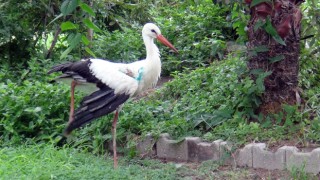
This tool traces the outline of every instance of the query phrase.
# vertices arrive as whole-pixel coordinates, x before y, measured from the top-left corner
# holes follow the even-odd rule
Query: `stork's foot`
[[[67,137],[66,136],[62,136],[60,140],[57,142],[56,147],[61,148],[67,143]]]
[[[118,160],[117,151],[116,142],[116,138],[115,133],[116,135],[116,130],[117,129],[113,128],[114,132],[113,130],[113,157],[114,165],[114,169],[117,169],[118,165]]]

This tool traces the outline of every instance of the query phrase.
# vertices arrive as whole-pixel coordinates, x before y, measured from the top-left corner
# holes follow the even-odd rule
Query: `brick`
[[[261,168],[269,170],[274,170],[276,169],[281,170],[285,169],[286,164],[285,159],[286,161],[286,156],[285,158],[286,153],[285,149],[279,149],[275,152],[266,151],[265,149],[266,145],[265,143],[260,143],[253,145],[252,149],[253,159],[253,168]]]
[[[299,152],[297,148],[293,148],[289,150],[288,150],[286,154],[287,163],[286,161],[287,169],[290,170],[296,168],[299,170],[303,170],[306,172],[312,173],[316,174],[320,172],[320,148],[315,149],[311,152],[306,153],[300,152]]]
[[[155,139],[151,136],[153,135],[149,134],[143,139],[138,141],[137,146],[136,144],[136,148],[138,155],[139,155],[143,157],[149,156],[149,157],[154,155],[156,154],[154,146],[155,144]]]
[[[252,154],[254,143],[252,143],[245,146],[245,147],[239,150],[236,156],[236,162],[238,166],[245,167],[253,167],[253,152]]]
[[[220,144],[225,141],[222,141],[224,140],[219,139],[217,140],[216,140],[212,142],[213,146],[213,148],[217,150],[218,151],[217,156],[217,161],[220,161]]]

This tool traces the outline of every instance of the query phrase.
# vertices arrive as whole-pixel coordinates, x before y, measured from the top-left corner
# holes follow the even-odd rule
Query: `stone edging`
[[[316,148],[310,152],[300,152],[298,148],[294,146],[284,146],[280,148],[275,152],[267,151],[265,143],[251,143],[240,149],[232,149],[231,143],[220,140],[213,141],[212,143],[206,142],[202,142],[199,137],[187,137],[182,141],[175,141],[170,138],[169,134],[165,133],[160,135],[160,137],[156,142],[151,135],[147,136],[144,140],[137,142],[137,148],[138,154],[142,156],[156,156],[157,158],[174,161],[185,162],[201,162],[209,160],[212,160],[225,165],[230,165],[240,167],[263,168],[261,169],[274,170],[276,169],[281,170],[296,168],[303,169],[307,172],[316,174],[320,172],[320,148]]]

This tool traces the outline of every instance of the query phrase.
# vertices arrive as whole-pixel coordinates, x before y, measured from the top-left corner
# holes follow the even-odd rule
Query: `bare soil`
[[[305,179],[316,180],[320,179],[319,175],[309,174],[297,172],[295,173],[287,171],[275,170],[256,169],[252,168],[237,168],[230,166],[220,166],[212,162],[207,161],[201,164],[199,163],[183,163],[177,164],[179,176],[183,179],[198,180],[207,180],[211,179],[224,180],[279,180],[285,180],[298,179],[296,180]]]
[[[300,152],[310,152],[315,149],[320,147],[320,144],[317,144],[309,142],[303,142],[295,140],[281,140],[283,141],[269,142],[265,142],[267,146],[266,149],[269,151],[275,152],[280,148],[284,146],[294,146],[298,148]]]

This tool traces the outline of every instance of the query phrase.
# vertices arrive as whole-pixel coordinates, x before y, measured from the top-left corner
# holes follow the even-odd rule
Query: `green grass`
[[[134,163],[123,158],[120,157],[119,168],[114,171],[112,158],[108,156],[107,158],[102,156],[98,157],[88,153],[81,152],[75,149],[65,148],[57,149],[51,145],[32,145],[28,146],[24,145],[19,147],[11,147],[0,149],[0,179],[78,179],[156,179],[175,179],[176,175],[176,168],[171,164],[162,164],[157,161],[141,161],[138,163]]]
[[[284,179],[316,179],[316,176],[304,172],[304,169],[293,169],[290,171],[278,171],[258,170],[243,168],[234,168],[230,166],[221,167],[216,162],[210,161],[203,162],[202,164],[192,163],[185,164],[163,163],[157,160],[153,160],[129,159],[125,157],[120,157],[119,166],[116,170],[113,167],[112,156],[97,156],[73,148],[65,147],[58,149],[51,145],[45,144],[34,144],[32,145],[23,145],[15,147],[5,147],[0,150],[0,179],[24,179],[31,180],[35,179],[39,180],[56,179],[62,180],[65,179],[71,180],[90,179],[100,180],[99,179],[126,179],[138,180],[149,179],[174,180],[179,179],[183,180],[196,179],[247,179],[260,178],[269,179],[272,177],[281,177]]]

